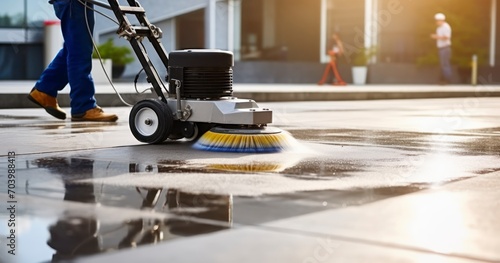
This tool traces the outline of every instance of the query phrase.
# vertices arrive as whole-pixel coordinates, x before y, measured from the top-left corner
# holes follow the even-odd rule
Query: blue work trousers
[[[88,110],[96,107],[96,102],[94,97],[95,91],[94,83],[91,75],[93,46],[91,37],[88,28],[92,34],[95,22],[93,11],[85,8],[85,6],[77,0],[54,0],[52,1],[56,16],[61,20],[61,29],[64,40],[64,44],[62,48],[41,75],[35,86],[36,89],[54,97],[69,83],[70,88],[71,110],[72,115],[77,115],[85,113]]]

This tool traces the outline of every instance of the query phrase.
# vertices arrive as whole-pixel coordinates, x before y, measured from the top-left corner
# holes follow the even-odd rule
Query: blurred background
[[[329,59],[327,53],[330,36],[337,32],[344,43],[346,52],[339,62],[339,69],[347,81],[352,81],[351,67],[366,64],[368,71],[367,84],[436,84],[439,77],[438,60],[435,42],[429,37],[436,27],[433,16],[438,12],[444,13],[453,30],[453,62],[455,83],[470,83],[471,60],[473,55],[478,55],[479,75],[488,77],[490,82],[500,82],[500,77],[494,74],[500,59],[496,51],[500,46],[500,41],[497,31],[498,0],[421,0],[417,1],[405,0],[182,0],[141,0],[141,5],[146,9],[148,18],[163,30],[163,43],[167,51],[192,48],[215,48],[233,51],[235,55],[234,82],[241,83],[316,83]],[[51,6],[47,1],[31,0],[3,1],[0,13],[0,80],[26,80],[37,79],[44,67],[44,45],[47,41],[46,30],[47,22],[56,19]],[[127,42],[116,35],[116,24],[96,13],[95,40],[102,44],[111,38],[116,46],[128,46]],[[136,60],[126,65],[124,72],[113,76],[117,81],[131,79],[140,70],[140,63]],[[110,12],[98,7],[96,9],[112,16]],[[153,61],[160,62],[150,51]]]

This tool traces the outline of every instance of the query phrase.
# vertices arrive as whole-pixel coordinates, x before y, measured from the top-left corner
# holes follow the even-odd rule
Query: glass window
[[[44,21],[57,19],[54,12],[53,7],[48,1],[35,0],[27,0],[27,21],[28,27],[33,28],[40,28],[44,26]]]
[[[2,70],[0,70],[0,80],[16,80],[37,79],[40,75],[43,69],[43,44],[26,44],[20,45],[0,44],[0,62],[2,66]]]
[[[336,34],[342,40],[344,51],[343,57],[350,63],[356,56],[364,46],[364,38],[365,4],[365,0],[352,0],[348,1],[340,0],[327,0],[326,34],[324,36],[325,46],[325,50],[322,51],[324,56],[327,56],[327,51],[334,47],[334,42],[332,39],[333,34]]]
[[[15,0],[11,0],[7,1],[3,0],[2,3],[2,8],[0,12],[0,27],[8,28],[12,28],[23,27],[25,23],[24,8],[24,1]]]
[[[21,28],[25,27],[34,28],[42,28],[44,24],[44,21],[57,19],[54,13],[53,6],[46,1],[34,0],[2,0],[2,9],[0,9],[0,28]]]

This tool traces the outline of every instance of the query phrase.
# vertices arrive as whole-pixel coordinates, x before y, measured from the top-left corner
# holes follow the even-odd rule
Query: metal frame
[[[167,90],[158,72],[151,61],[142,43],[143,38],[147,38],[150,42],[167,70],[169,62],[168,55],[163,46],[160,40],[162,37],[162,30],[151,23],[146,17],[144,8],[135,0],[127,0],[129,6],[121,6],[117,0],[108,0],[109,5],[96,0],[85,0],[85,1],[111,10],[117,18],[119,24],[119,28],[117,34],[129,41],[132,48],[146,73],[148,80],[152,85],[155,92],[164,103],[168,102],[162,90]],[[135,26],[131,24],[126,15],[128,14],[135,15],[141,26]]]
[[[161,29],[150,23],[146,17],[144,8],[135,0],[127,0],[129,6],[121,6],[117,0],[107,0],[109,5],[97,0],[83,0],[88,2],[112,10],[118,20],[119,26],[117,34],[129,41],[142,66],[145,71],[149,81],[153,86],[154,90],[159,97],[171,110],[175,120],[205,123],[227,124],[238,125],[265,125],[272,122],[272,111],[268,109],[258,107],[255,101],[246,99],[238,99],[233,97],[219,100],[192,100],[180,98],[180,88],[181,82],[174,79],[171,80],[177,89],[177,97],[169,94],[169,98],[165,97],[163,90],[168,92],[164,85],[165,85],[151,61],[142,43],[143,39],[147,38],[151,43],[167,70],[168,70],[169,60],[168,55],[161,42],[162,33]],[[139,26],[132,25],[126,15],[135,15],[140,24]]]

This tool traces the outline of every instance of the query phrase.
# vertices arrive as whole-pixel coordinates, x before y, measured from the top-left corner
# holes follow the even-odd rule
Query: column
[[[263,3],[263,47],[266,48],[270,48],[275,46],[276,45],[275,40],[275,0],[265,0]]]
[[[364,45],[366,49],[375,48],[378,44],[378,28],[379,24],[378,17],[378,0],[365,0],[365,25],[364,32],[365,36],[364,41]],[[377,58],[373,56],[369,63],[375,63]]]
[[[233,4],[232,8],[230,7],[233,11],[233,21],[229,20],[231,24],[232,21],[234,25],[233,28],[232,38],[234,38],[229,40],[229,41],[233,41],[233,52],[235,61],[239,61],[241,56],[241,0],[231,0]]]
[[[489,64],[492,68],[493,67],[495,66],[496,46],[496,38],[497,10],[497,0],[491,0],[491,12],[490,41]]]
[[[320,21],[320,45],[319,49],[320,55],[320,62],[323,63],[327,63],[329,62],[329,58],[325,51],[326,50],[327,34],[327,22],[328,0],[321,0]]]
[[[218,0],[207,0],[208,2],[207,6],[205,10],[205,48],[207,48],[212,49],[216,47],[216,1]]]

